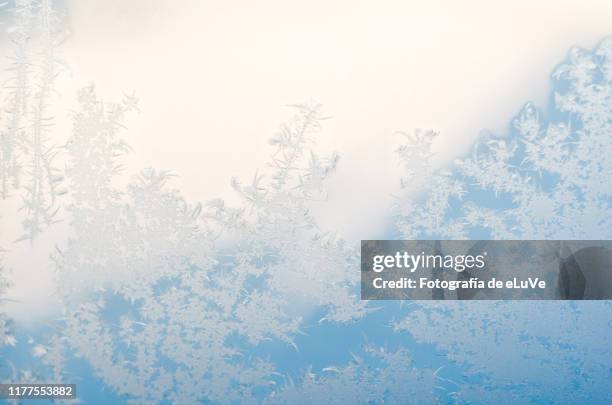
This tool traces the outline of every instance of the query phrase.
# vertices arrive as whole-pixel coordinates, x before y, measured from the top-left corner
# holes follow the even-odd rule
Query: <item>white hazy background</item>
[[[220,197],[236,201],[228,182],[233,175],[248,182],[258,168],[263,170],[271,152],[267,140],[293,112],[284,105],[315,99],[324,105],[324,112],[334,117],[325,123],[318,150],[340,152],[341,164],[331,183],[329,201],[317,211],[322,229],[336,230],[350,241],[383,237],[389,223],[389,213],[402,171],[393,152],[401,140],[393,131],[432,128],[441,132],[436,148],[440,165],[465,152],[484,127],[503,135],[510,120],[526,101],[546,104],[550,73],[572,45],[591,47],[612,31],[612,4],[609,0],[577,1],[429,1],[425,2],[317,0],[306,1],[268,0],[258,1],[70,0],[65,3],[70,36],[58,51],[72,71],[58,81],[57,123],[58,139],[66,139],[70,129],[68,110],[75,106],[76,89],[93,82],[101,96],[110,102],[133,90],[141,101],[142,114],[130,117],[125,137],[134,150],[127,163],[132,172],[148,166],[171,170],[179,176],[173,184],[194,202]],[[2,246],[9,250],[7,262],[13,269],[11,298],[20,301],[7,307],[20,322],[52,313],[54,289],[48,255],[57,239],[51,233],[34,244],[6,245],[19,231],[18,226],[2,225]]]

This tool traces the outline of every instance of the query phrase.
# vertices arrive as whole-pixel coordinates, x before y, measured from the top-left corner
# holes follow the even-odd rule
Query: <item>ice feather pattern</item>
[[[66,173],[73,201],[67,209],[72,219],[73,238],[53,256],[66,307],[60,344],[45,355],[45,359],[60,375],[65,351],[74,351],[88,361],[105,384],[137,403],[148,403],[166,398],[176,403],[193,403],[194,399],[219,402],[252,400],[257,390],[271,391],[279,378],[271,362],[244,353],[267,339],[290,347],[300,327],[306,301],[325,309],[325,322],[347,322],[363,316],[365,311],[356,294],[356,254],[339,239],[319,234],[308,205],[326,195],[321,185],[336,165],[337,157],[321,158],[305,149],[313,143],[321,121],[318,104],[296,105],[296,115],[271,142],[276,147],[269,176],[258,174],[246,185],[233,180],[234,189],[243,197],[245,205],[233,208],[216,199],[203,206],[188,204],[178,191],[167,188],[171,173],[146,169],[125,190],[113,189],[111,180],[120,166],[119,159],[128,149],[118,136],[124,114],[133,107],[127,100],[114,104],[102,103],[91,86],[79,92],[80,110],[74,114],[73,135],[66,146],[70,157]]]
[[[0,134],[0,192],[3,199],[9,197],[12,189],[20,195],[24,214],[23,225],[24,233],[18,240],[33,240],[47,227],[53,222],[58,210],[57,197],[65,192],[59,187],[62,177],[60,171],[52,163],[57,152],[49,136],[54,120],[49,108],[53,93],[54,82],[60,70],[60,66],[55,50],[62,37],[62,33],[59,29],[59,16],[50,1],[17,0],[14,6],[14,26],[9,29],[9,34],[13,44],[13,52],[9,69],[11,76],[5,87],[5,112],[0,123],[2,127]]]
[[[230,181],[240,200],[234,205],[217,198],[201,203],[188,201],[172,184],[172,172],[149,168],[131,177],[127,186],[120,186],[130,148],[124,140],[126,119],[138,109],[138,98],[130,94],[113,103],[101,100],[92,84],[77,92],[78,107],[71,113],[72,129],[68,140],[55,145],[51,135],[53,86],[60,69],[56,49],[62,35],[57,23],[59,16],[48,0],[15,0],[9,33],[13,48],[0,119],[0,193],[3,198],[22,198],[23,240],[33,241],[57,219],[59,206],[71,232],[67,241],[59,241],[52,258],[62,309],[61,319],[52,322],[54,333],[32,344],[31,357],[42,364],[43,381],[72,381],[71,362],[85,362],[108,392],[130,403],[292,403],[311,402],[360,403],[509,403],[611,402],[609,337],[612,325],[610,303],[544,303],[534,311],[533,304],[520,302],[384,305],[375,319],[367,302],[359,300],[359,259],[356,250],[335,234],[319,228],[312,209],[327,198],[327,182],[339,163],[338,154],[319,155],[315,141],[322,135],[326,118],[319,103],[309,102],[288,106],[295,113],[270,140],[271,154],[268,165],[246,179]],[[573,49],[553,73],[553,104],[546,110],[527,104],[513,122],[512,131],[505,137],[485,136],[476,143],[471,154],[442,170],[433,165],[432,145],[438,134],[430,129],[401,134],[405,141],[396,151],[407,172],[400,183],[412,192],[397,201],[395,219],[399,236],[408,239],[553,239],[610,238],[612,221],[611,187],[612,39],[605,39],[593,50]],[[298,352],[306,328],[325,331],[328,326],[336,333],[309,338],[308,345],[332,348],[340,361],[309,359],[307,367],[288,369],[263,348],[271,346]],[[448,362],[459,371],[451,381],[444,372],[414,360],[433,346],[435,361]],[[0,316],[0,349],[19,345],[8,318]],[[393,342],[389,347],[369,341],[353,354],[347,347],[353,335],[372,332],[376,339]],[[25,382],[41,380],[36,372],[14,369],[12,379]],[[0,303],[8,286],[4,269],[0,269]],[[61,173],[53,167],[56,152],[67,162]]]
[[[420,184],[424,194],[399,201],[396,213],[398,228],[403,238],[554,239],[609,239],[612,235],[612,162],[612,38],[606,38],[593,51],[577,48],[571,50],[566,60],[553,73],[553,107],[543,111],[528,103],[513,121],[513,130],[504,138],[487,135],[476,144],[471,155],[456,162],[449,170],[435,170],[429,162],[432,131],[419,131],[408,136],[408,143],[399,148],[400,159],[409,167],[409,182],[425,173]],[[525,302],[504,302],[420,303],[415,311],[393,324],[396,332],[408,332],[420,342],[432,344],[447,353],[449,360],[465,365],[466,371],[453,396],[458,403],[527,402],[610,403],[610,357],[612,350],[609,340],[600,338],[612,332],[609,301],[576,303],[542,302],[535,311],[533,305]]]
[[[607,38],[593,51],[575,48],[570,51],[567,61],[553,72],[555,108],[547,114],[528,103],[513,121],[513,131],[506,137],[496,137],[487,133],[474,147],[471,156],[457,160],[452,170],[433,170],[429,162],[431,141],[437,133],[420,130],[408,135],[408,142],[400,147],[398,153],[410,173],[403,183],[416,184],[426,192],[420,199],[409,197],[398,205],[398,226],[406,238],[424,236],[445,238],[488,237],[500,239],[591,239],[595,236],[609,238],[612,225],[612,163],[609,157],[612,153],[611,133],[612,99],[612,39]]]

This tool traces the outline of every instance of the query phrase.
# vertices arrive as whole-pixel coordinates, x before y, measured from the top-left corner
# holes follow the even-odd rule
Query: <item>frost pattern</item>
[[[8,30],[13,47],[9,69],[11,76],[5,86],[6,96],[4,114],[1,118],[0,143],[0,193],[3,199],[9,198],[11,189],[19,191],[25,216],[23,221],[24,235],[18,240],[33,240],[52,222],[58,210],[56,198],[65,192],[58,186],[62,179],[60,172],[52,165],[56,152],[49,136],[53,121],[49,106],[52,95],[54,82],[59,72],[59,61],[55,54],[55,50],[62,38],[59,15],[49,0],[16,0],[13,11],[13,24]]]
[[[12,383],[15,381],[23,381],[27,383],[39,382],[39,375],[34,371],[29,368],[16,366],[13,362],[10,354],[6,353],[13,348],[19,343],[15,335],[15,327],[12,319],[3,312],[3,306],[5,302],[4,296],[9,289],[11,284],[7,277],[8,269],[2,266],[2,251],[0,248],[0,383]]]
[[[102,103],[91,86],[79,92],[80,110],[74,114],[73,135],[67,144],[69,161],[66,172],[73,202],[66,208],[72,219],[73,237],[54,256],[65,312],[62,328],[45,360],[60,375],[69,351],[87,360],[103,382],[134,403],[147,403],[167,399],[175,403],[191,403],[195,401],[248,402],[275,386],[278,376],[272,363],[264,358],[245,356],[245,351],[267,340],[292,345],[304,314],[304,302],[327,309],[326,321],[346,322],[361,317],[365,311],[357,296],[356,254],[338,239],[318,234],[308,204],[325,196],[323,182],[334,169],[338,157],[322,158],[307,150],[320,126],[319,104],[296,105],[297,115],[270,141],[276,148],[269,182],[259,173],[248,186],[233,180],[234,189],[245,199],[244,207],[232,208],[219,199],[204,205],[187,203],[178,191],[167,188],[171,173],[146,169],[124,190],[113,187],[113,179],[120,169],[119,159],[129,148],[118,136],[124,115],[137,107],[132,97],[115,104]]]
[[[270,403],[289,404],[338,403],[355,404],[359,403],[378,404],[433,403],[438,399],[434,394],[438,379],[432,370],[414,368],[410,353],[404,349],[400,349],[394,352],[388,352],[381,348],[369,345],[364,348],[365,358],[354,356],[354,360],[349,365],[341,367],[328,367],[324,369],[322,375],[317,375],[308,369],[300,385],[290,384],[285,388],[269,397]]]
[[[70,192],[64,206],[72,228],[71,240],[53,255],[65,313],[47,343],[33,345],[32,354],[51,368],[53,381],[66,380],[65,370],[75,355],[85,360],[107,387],[133,403],[256,402],[289,403],[312,402],[393,403],[442,401],[439,373],[417,367],[405,347],[390,351],[369,344],[349,364],[331,365],[318,373],[309,368],[297,383],[277,371],[278,365],[257,350],[266,342],[298,348],[295,338],[310,313],[323,313],[320,324],[357,322],[369,312],[357,298],[358,264],[356,253],[339,238],[319,230],[309,210],[326,198],[325,182],[339,163],[336,154],[324,158],[310,151],[324,119],[317,103],[295,105],[296,114],[270,141],[275,150],[269,168],[246,184],[233,179],[232,185],[244,202],[234,208],[218,198],[203,205],[190,203],[169,186],[172,173],[146,168],[124,189],[115,181],[122,170],[121,159],[130,149],[120,136],[126,114],[138,110],[136,97],[127,96],[118,103],[103,103],[91,85],[78,93],[80,107],[73,115],[73,132],[64,149],[69,160],[65,174]],[[436,170],[430,162],[434,132],[418,130],[397,150],[408,171],[402,184],[420,187],[424,194],[399,201],[398,226],[405,238],[580,238],[586,236],[610,237],[610,81],[612,74],[612,41],[607,39],[593,52],[576,49],[556,71],[556,108],[545,121],[544,113],[527,104],[508,139],[489,137],[479,142],[471,157],[459,161],[453,170]],[[395,332],[409,332],[417,341],[431,344],[465,369],[463,381],[450,381],[449,397],[460,403],[497,402],[610,402],[610,344],[600,337],[610,335],[609,304],[543,304],[536,310],[526,303],[475,303],[421,304],[393,324]],[[3,199],[15,191],[23,198],[25,239],[33,240],[56,217],[62,177],[52,166],[55,150],[49,138],[51,89],[59,66],[55,50],[61,36],[50,0],[16,0],[11,35],[14,51],[0,132],[0,179]],[[0,346],[15,345],[7,318],[0,318]],[[16,371],[19,381],[38,381],[40,376],[28,370]],[[7,285],[0,279],[0,296]]]
[[[421,130],[407,136],[409,141],[398,150],[401,159],[410,169],[408,177],[402,182],[425,184],[425,197],[421,200],[413,200],[399,216],[399,228],[405,236],[422,235],[460,239],[479,233],[497,239],[587,239],[597,235],[608,238],[612,227],[612,162],[609,158],[612,151],[610,118],[612,114],[612,39],[606,39],[592,52],[577,48],[570,51],[568,61],[559,66],[553,74],[557,89],[554,95],[556,110],[551,112],[551,118],[548,123],[533,105],[527,104],[513,122],[515,130],[506,138],[487,137],[476,144],[471,157],[457,161],[455,171],[432,171],[430,146],[437,133]]]
[[[398,227],[403,238],[494,239],[610,239],[612,226],[612,89],[612,38],[607,38],[592,51],[576,48],[571,50],[567,60],[554,71],[554,106],[546,115],[528,103],[514,121],[514,130],[505,138],[485,137],[477,143],[470,157],[456,161],[450,170],[437,170],[432,166],[430,146],[437,133],[422,130],[406,135],[408,142],[397,151],[409,170],[404,183],[416,181],[423,191],[421,195],[400,201],[397,212]],[[456,393],[459,403],[521,402],[608,403],[611,399],[610,361],[612,350],[609,339],[601,338],[612,333],[611,305],[607,302],[581,303],[540,302],[536,306],[526,302],[419,303],[418,309],[393,325],[396,331],[409,331],[418,341],[431,343],[448,354],[448,358],[467,366],[467,372]]]
[[[608,338],[612,327],[609,303],[598,303],[586,302],[579,305],[549,301],[538,302],[536,310],[531,302],[488,301],[484,302],[455,302],[450,305],[438,304],[425,304],[393,326],[396,332],[407,331],[420,341],[434,344],[447,355],[449,360],[468,367],[453,396],[460,403],[506,403],[511,401],[521,403],[609,403],[612,384],[610,380],[610,359],[612,355],[612,348]]]
[[[3,297],[10,286],[9,281],[5,278],[6,269],[2,265],[1,259],[0,261],[0,348],[4,346],[13,346],[17,343],[15,338],[12,333],[11,325],[11,321],[9,317],[5,314],[1,312],[3,301]],[[2,359],[3,355],[0,355],[0,359]]]
[[[208,203],[208,217],[222,229],[234,230],[237,246],[241,253],[237,258],[240,265],[245,266],[258,277],[266,278],[271,295],[298,298],[307,298],[312,304],[329,307],[325,320],[345,322],[362,316],[365,305],[359,301],[354,290],[358,284],[357,254],[341,240],[330,234],[320,233],[310,212],[310,205],[327,197],[323,182],[334,170],[339,159],[337,155],[322,157],[307,149],[325,117],[321,116],[319,104],[311,103],[295,106],[297,113],[291,122],[282,126],[280,131],[269,141],[276,149],[270,164],[272,171],[269,181],[257,173],[249,185],[243,185],[234,179],[231,183],[246,203],[242,208],[228,208],[222,200],[215,200]],[[265,266],[257,265],[263,261]]]

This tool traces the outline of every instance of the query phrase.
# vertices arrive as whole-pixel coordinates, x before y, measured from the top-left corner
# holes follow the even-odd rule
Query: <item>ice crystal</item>
[[[557,90],[554,95],[556,109],[551,112],[548,120],[544,120],[544,113],[528,103],[513,122],[514,130],[506,139],[487,136],[476,144],[471,156],[457,161],[453,172],[438,171],[432,172],[429,153],[431,140],[436,134],[431,131],[417,131],[399,150],[400,157],[412,171],[404,182],[424,184],[425,196],[420,200],[413,200],[399,217],[399,228],[406,237],[429,235],[437,237],[460,238],[477,235],[500,239],[580,239],[598,237],[609,237],[612,226],[611,200],[612,196],[612,163],[609,157],[612,152],[610,117],[612,113],[612,87],[610,82],[612,74],[612,39],[606,39],[592,52],[576,48],[571,51],[568,60],[556,69],[553,76]]]
[[[457,160],[449,171],[432,168],[430,146],[435,132],[418,130],[399,151],[400,158],[411,170],[407,182],[416,182],[423,192],[398,203],[398,227],[403,238],[412,239],[434,238],[449,239],[609,239],[612,235],[612,137],[612,38],[607,38],[592,51],[576,48],[571,50],[567,60],[553,72],[554,104],[547,113],[528,103],[513,121],[513,131],[505,138],[487,136],[477,142],[470,157]],[[417,309],[404,319],[395,323],[395,331],[408,331],[419,341],[433,344],[451,359],[468,367],[455,397],[460,403],[518,402],[585,402],[606,403],[610,401],[610,358],[612,351],[609,340],[600,338],[611,333],[610,304],[606,302],[573,304],[543,301],[536,307],[524,302],[420,303]]]
[[[170,173],[147,168],[124,190],[114,188],[112,181],[120,167],[119,157],[129,149],[118,136],[124,114],[135,107],[130,98],[112,105],[99,101],[92,86],[79,92],[80,109],[74,114],[73,134],[67,144],[69,159],[66,174],[73,199],[67,210],[72,219],[72,238],[54,256],[65,309],[60,343],[42,357],[60,374],[69,349],[87,360],[103,382],[131,401],[147,403],[165,398],[177,403],[203,401],[242,402],[255,399],[257,391],[269,390],[276,378],[273,364],[264,358],[245,356],[245,350],[267,340],[293,345],[293,336],[298,333],[306,301],[327,309],[326,320],[346,322],[364,314],[356,294],[355,253],[336,238],[318,235],[308,204],[325,196],[322,183],[337,163],[337,157],[324,159],[306,150],[320,124],[319,105],[300,105],[296,116],[273,140],[276,149],[269,183],[259,174],[247,186],[233,180],[236,191],[245,199],[245,206],[232,209],[219,199],[204,206],[188,204],[178,191],[167,188]]]
[[[49,108],[54,82],[59,71],[55,49],[62,37],[60,29],[59,16],[49,0],[17,0],[14,6],[12,27],[8,30],[13,46],[10,65],[8,69],[10,76],[5,87],[7,95],[5,101],[4,114],[1,118],[0,143],[0,193],[3,199],[8,198],[12,187],[18,191],[22,199],[22,209],[25,214],[23,225],[25,233],[19,240],[36,238],[44,228],[52,222],[57,212],[56,198],[63,193],[58,184],[62,179],[61,173],[53,166],[53,160],[56,154],[49,132],[54,121]]]
[[[9,317],[5,315],[2,311],[2,307],[4,303],[4,296],[10,285],[5,275],[6,269],[2,265],[0,260],[0,347],[8,345],[9,346],[13,346],[16,344],[16,340],[11,330],[11,321]]]
[[[25,117],[29,94],[29,57],[28,39],[30,36],[33,17],[32,1],[17,1],[15,5],[13,27],[10,33],[13,44],[13,53],[9,70],[12,74],[12,80],[7,83],[4,89],[10,93],[5,104],[6,113],[2,118],[4,127],[0,135],[1,139],[0,159],[1,169],[0,173],[2,197],[7,198],[11,182],[16,187],[19,181],[20,163],[18,159],[18,148],[23,139],[23,121]]]
[[[329,311],[325,319],[333,321],[349,321],[363,315],[364,306],[356,297],[354,291],[357,281],[355,252],[341,240],[332,235],[319,232],[310,209],[312,203],[324,199],[327,194],[323,183],[336,167],[339,156],[321,157],[307,149],[325,117],[321,116],[319,105],[312,103],[294,106],[298,112],[291,122],[282,126],[279,133],[269,141],[276,149],[270,164],[272,171],[267,182],[264,176],[256,174],[250,184],[244,185],[234,180],[233,185],[245,202],[245,206],[240,208],[228,208],[223,201],[216,200],[208,204],[208,216],[224,230],[235,230],[235,240],[241,252],[240,259],[244,264],[253,267],[259,278],[266,279],[267,285],[274,294],[295,299],[306,298],[312,303],[328,307]]]
[[[415,368],[410,353],[403,348],[390,353],[383,348],[377,348],[369,345],[364,348],[364,357],[355,356],[352,362],[345,366],[337,367],[331,366],[324,369],[319,373],[314,373],[311,369],[307,370],[300,385],[291,383],[282,389],[270,395],[269,399],[270,403],[289,404],[335,403],[358,404],[391,404],[414,403],[433,403],[437,401],[435,394],[438,381],[433,370]]]
[[[241,202],[234,206],[218,198],[204,204],[192,203],[171,187],[172,172],[145,168],[123,188],[118,181],[123,157],[130,149],[122,139],[125,116],[138,109],[137,98],[127,95],[116,104],[101,101],[92,85],[79,91],[70,137],[62,148],[54,148],[50,135],[53,86],[57,73],[58,15],[48,0],[16,0],[10,33],[13,49],[0,124],[0,191],[3,199],[15,194],[23,197],[25,239],[34,240],[55,218],[61,204],[71,225],[69,241],[59,244],[53,257],[63,314],[49,339],[30,343],[29,356],[52,369],[42,381],[72,381],[68,373],[75,356],[86,362],[105,387],[131,403],[232,403],[265,402],[277,403],[324,402],[373,403],[436,402],[450,398],[459,402],[610,402],[610,345],[606,339],[612,325],[608,304],[574,305],[543,303],[535,311],[530,303],[416,303],[391,325],[396,333],[409,332],[416,341],[432,346],[462,370],[462,379],[445,383],[437,371],[417,367],[406,347],[399,346],[391,351],[368,344],[351,363],[333,362],[319,371],[310,366],[295,384],[265,348],[270,346],[300,350],[297,337],[305,326],[332,324],[342,332],[321,343],[345,352],[345,327],[368,314],[366,304],[358,299],[358,254],[339,237],[319,229],[311,211],[326,200],[326,181],[338,165],[338,155],[322,156],[313,151],[325,118],[317,102],[292,105],[296,115],[269,141],[274,150],[268,167],[245,182],[231,180]],[[458,161],[449,171],[433,166],[431,147],[437,133],[425,130],[404,135],[407,141],[397,151],[408,172],[401,185],[422,191],[398,201],[397,225],[404,238],[506,238],[510,239],[610,237],[612,168],[610,159],[612,40],[606,39],[593,52],[576,48],[555,72],[555,108],[547,113],[528,104],[514,121],[513,131],[505,138],[488,137],[478,142],[471,156]],[[17,344],[6,317],[0,317],[0,347]],[[41,381],[37,373],[25,369],[13,371],[12,381]],[[52,167],[56,151],[66,154],[65,174]],[[0,299],[8,284],[0,277]],[[370,332],[366,321],[359,331]],[[60,205],[57,197],[69,193]]]
[[[450,305],[436,304],[424,305],[394,326],[396,331],[409,331],[417,340],[434,344],[447,355],[449,360],[465,365],[467,369],[457,389],[458,403],[497,403],[506,399],[521,403],[534,402],[553,402],[580,403],[588,400],[597,403],[607,403],[610,399],[609,361],[612,351],[609,340],[601,337],[609,335],[611,327],[609,312],[610,304],[586,303],[578,307],[556,302],[539,302],[535,310],[533,303],[496,301],[481,302],[454,302]]]

